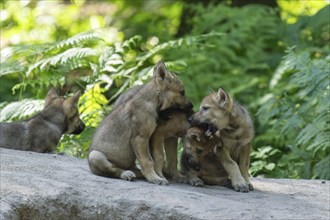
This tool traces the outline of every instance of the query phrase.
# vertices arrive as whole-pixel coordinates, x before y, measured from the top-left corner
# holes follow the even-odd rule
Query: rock
[[[207,186],[200,188],[190,186],[186,184],[172,183],[168,186],[155,185],[142,180],[131,182],[115,179],[96,176],[90,172],[86,159],[78,159],[73,157],[0,149],[1,167],[1,219],[144,219],[277,219],[330,219],[329,200],[330,190],[329,186],[330,181],[252,178],[255,190],[249,193],[239,193],[232,190],[217,186]]]

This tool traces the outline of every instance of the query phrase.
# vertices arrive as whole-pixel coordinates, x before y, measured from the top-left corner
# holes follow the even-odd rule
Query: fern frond
[[[221,37],[225,35],[226,34],[215,32],[209,32],[211,33],[201,35],[193,36],[186,37],[175,40],[169,41],[165,43],[161,44],[158,45],[149,51],[148,52],[145,56],[140,57],[139,60],[138,66],[139,66],[148,59],[156,54],[157,54],[164,50],[183,46],[187,46],[196,45],[200,42],[204,41],[211,38]]]
[[[38,68],[42,70],[50,66],[55,66],[59,64],[64,64],[73,59],[79,59],[91,56],[96,56],[98,52],[94,49],[88,48],[71,48],[67,50],[52,57],[43,59],[34,64],[30,66],[26,74],[28,77],[31,73],[31,72]]]
[[[48,72],[44,72],[43,76],[41,77],[31,79],[27,79],[24,81],[15,85],[12,89],[13,93],[14,92],[21,89],[24,90],[27,86],[31,86],[33,88],[44,88],[46,89],[50,87],[56,87],[59,85],[63,86],[65,83],[66,78],[62,75],[57,73],[59,72],[56,71],[54,71],[50,73]]]
[[[43,108],[44,101],[42,100],[34,100],[26,99],[17,102],[13,102],[7,105],[2,109],[1,110],[1,114],[0,121],[2,122],[7,121],[5,122],[12,121],[21,120],[31,116],[37,112],[41,111]]]
[[[25,72],[25,68],[17,61],[10,61],[2,63],[1,64],[0,73],[0,77],[6,75],[16,73],[23,73]]]
[[[11,57],[22,56],[26,55],[30,56],[28,58],[38,55],[42,54],[50,48],[52,44],[48,43],[49,44],[40,44],[22,45],[14,45],[7,48],[5,48],[9,51],[8,56]]]
[[[322,179],[326,179],[329,180],[330,178],[330,174],[329,170],[330,164],[330,155],[328,155],[328,156],[324,158],[315,165],[314,170],[315,176],[316,176]]]
[[[140,43],[142,39],[141,37],[142,36],[136,35],[131,38],[123,42],[121,47],[127,51],[130,50],[135,49],[139,43]]]
[[[76,35],[75,35],[72,37],[56,43],[51,47],[50,46],[49,50],[65,48],[65,47],[81,45],[83,42],[87,42],[103,40],[100,33],[95,31],[89,31],[87,32],[80,33]]]

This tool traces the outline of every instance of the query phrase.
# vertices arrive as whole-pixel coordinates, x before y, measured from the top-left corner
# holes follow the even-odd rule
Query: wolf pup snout
[[[71,134],[79,134],[85,129],[86,125],[81,121],[79,125]]]
[[[188,110],[193,108],[194,107],[192,103],[190,102],[186,105],[185,109],[187,109]]]

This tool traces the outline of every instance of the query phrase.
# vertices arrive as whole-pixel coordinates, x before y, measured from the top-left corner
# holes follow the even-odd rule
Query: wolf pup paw
[[[129,170],[124,170],[126,171],[123,171],[120,177],[121,179],[129,181],[133,180],[135,177],[136,179],[136,177],[135,173]]]
[[[237,185],[233,185],[234,190],[238,192],[244,192],[245,193],[250,191],[249,188],[249,186],[248,185],[244,183],[244,184]]]
[[[149,180],[149,182],[160,185],[169,185],[169,183],[166,178],[161,178],[157,179]]]
[[[254,189],[253,185],[251,183],[247,183],[250,191],[253,191]]]
[[[194,179],[189,180],[189,184],[193,186],[200,187],[204,186],[204,182],[202,180],[198,178],[194,178]]]
[[[173,176],[172,179],[174,181],[180,183],[187,183],[187,179],[186,176],[183,175],[179,173],[179,174]]]

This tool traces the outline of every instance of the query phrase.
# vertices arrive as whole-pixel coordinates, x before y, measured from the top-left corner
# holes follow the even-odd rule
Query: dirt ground
[[[167,186],[154,185],[143,180],[139,180],[132,182],[95,176],[90,171],[86,159],[80,159],[64,156],[17,151],[4,149],[0,149],[1,175],[1,194],[0,219],[144,219],[212,219],[216,220],[223,219],[300,219],[316,220],[321,219],[330,219],[330,181],[251,178],[255,190],[249,193],[239,193],[226,188],[215,186],[207,186],[199,188],[185,184],[173,183]]]

